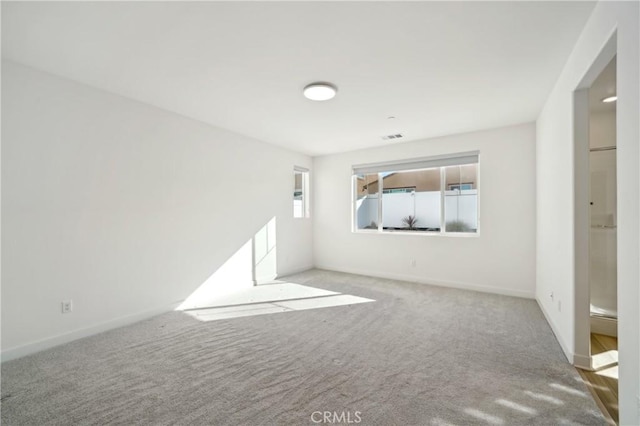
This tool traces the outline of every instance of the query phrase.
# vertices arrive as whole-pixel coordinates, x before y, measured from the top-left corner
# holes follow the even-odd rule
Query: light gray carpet
[[[373,303],[232,319],[202,323],[178,311],[2,364],[2,423],[6,425],[146,424],[215,425],[312,425],[313,412],[335,412],[363,425],[481,425],[494,424],[515,425],[606,424],[577,372],[568,364],[534,300],[530,300],[315,270],[289,277],[289,281],[377,300]]]

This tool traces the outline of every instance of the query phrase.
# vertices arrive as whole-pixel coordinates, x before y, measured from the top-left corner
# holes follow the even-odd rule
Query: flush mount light
[[[316,101],[323,101],[332,99],[337,93],[337,88],[333,85],[329,83],[323,82],[316,82],[308,85],[304,88],[303,92],[305,97],[311,100]]]
[[[608,103],[615,102],[617,100],[617,96],[615,95],[611,96],[610,96],[603,99],[602,100],[603,103]]]

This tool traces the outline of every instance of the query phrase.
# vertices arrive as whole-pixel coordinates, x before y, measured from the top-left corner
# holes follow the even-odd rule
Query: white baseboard
[[[594,371],[594,368],[592,366],[593,361],[591,356],[578,354],[574,354],[573,359],[573,365],[583,370],[590,371]]]
[[[278,274],[276,278],[278,280],[285,276],[292,275],[308,271],[315,268],[315,266],[311,265],[307,266],[291,269],[284,272]]]
[[[141,321],[154,316],[167,312],[173,311],[185,301],[179,301],[165,306],[125,316],[110,320],[87,327],[75,330],[22,345],[6,349],[2,348],[0,355],[1,362],[7,361],[25,356],[63,344],[86,337]],[[303,267],[290,270],[278,276],[285,275],[290,275],[306,271],[314,268],[313,265]]]
[[[595,316],[590,317],[591,332],[608,336],[617,337],[617,319]]]
[[[86,337],[141,321],[163,313],[175,310],[182,302],[182,301],[161,307],[125,316],[110,320],[87,327],[79,329],[19,346],[7,349],[3,349],[0,354],[1,362],[12,360],[38,352],[63,344]]]
[[[536,298],[536,301],[550,327],[562,349],[568,362],[576,366],[576,355],[573,354],[573,352],[563,339],[560,334],[555,325],[551,320],[551,319],[543,304]],[[591,364],[590,357],[586,365],[589,370],[591,365]],[[578,360],[582,363],[582,357]]]
[[[427,278],[417,277],[413,275],[389,273],[370,270],[361,270],[349,268],[337,268],[326,265],[316,265],[316,268],[331,271],[341,272],[367,276],[404,281],[436,286],[461,289],[509,296],[531,299],[535,299],[535,293],[526,291],[514,290],[476,284],[436,280]]]

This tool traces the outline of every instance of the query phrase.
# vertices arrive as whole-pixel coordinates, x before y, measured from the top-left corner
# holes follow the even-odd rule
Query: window
[[[478,176],[479,152],[471,152],[452,155],[402,161],[398,162],[353,166],[354,206],[354,230],[372,230],[380,232],[406,231],[428,233],[478,233]]]
[[[294,218],[305,218],[309,217],[308,187],[309,179],[309,172],[307,169],[299,167],[294,167],[294,179],[293,202],[293,212]]]

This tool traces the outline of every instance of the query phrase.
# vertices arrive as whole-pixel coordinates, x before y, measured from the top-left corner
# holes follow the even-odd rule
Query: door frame
[[[590,187],[589,155],[590,151],[589,134],[589,106],[588,91],[598,76],[617,54],[617,32],[614,31],[605,44],[574,91],[573,96],[573,133],[574,209],[574,355],[573,364],[577,367],[588,370],[593,370],[593,359],[591,355],[590,334],[591,334],[590,317],[589,255],[590,225],[590,211],[589,207]]]

